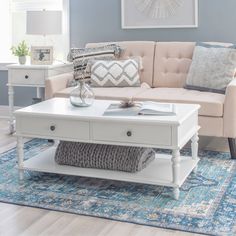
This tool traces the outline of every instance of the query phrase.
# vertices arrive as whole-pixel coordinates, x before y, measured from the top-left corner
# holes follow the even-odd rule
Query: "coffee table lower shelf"
[[[147,184],[164,186],[175,187],[181,187],[185,180],[198,164],[199,158],[195,159],[195,160],[190,157],[181,157],[180,167],[179,174],[178,185],[173,183],[172,168],[171,156],[164,154],[157,154],[155,159],[148,167],[141,171],[136,173],[128,173],[119,171],[103,170],[99,169],[83,168],[69,166],[63,165],[58,165],[54,159],[56,148],[52,147],[28,160],[24,161],[23,166],[20,170],[26,170],[31,171],[51,173],[76,176],[96,178],[102,179],[106,179],[130,182]]]

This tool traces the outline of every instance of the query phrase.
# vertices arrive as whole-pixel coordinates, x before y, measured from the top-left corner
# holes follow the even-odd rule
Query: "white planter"
[[[19,58],[18,56],[19,64],[24,65],[26,62],[26,56],[20,56]]]

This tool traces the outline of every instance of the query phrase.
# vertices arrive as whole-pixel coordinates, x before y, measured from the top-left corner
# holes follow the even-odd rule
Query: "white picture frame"
[[[179,13],[174,17],[172,16],[168,18],[168,23],[165,24],[159,22],[165,22],[165,19],[160,19],[156,20],[157,24],[153,23],[153,19],[148,18],[148,15],[144,16],[144,13],[140,12],[138,14],[138,11],[135,5],[135,0],[121,0],[121,19],[122,29],[129,29],[162,28],[197,28],[198,26],[198,0],[180,0],[184,3],[182,4],[189,5],[191,2],[191,9],[187,9],[186,6],[182,6],[183,8],[182,10],[180,5],[179,9],[180,8],[177,13]],[[183,14],[181,14],[181,10],[186,12],[187,13],[189,19],[191,16],[191,20],[187,19],[185,24],[183,19],[181,19],[183,23],[180,23],[176,24],[176,18],[179,22],[179,15],[181,15],[181,18],[183,17]],[[133,23],[128,21],[129,15],[128,17],[129,13],[134,15],[133,20],[132,18]],[[133,5],[134,3],[133,7],[130,7],[131,1]],[[189,16],[190,13],[192,13],[190,17]],[[173,21],[173,23],[169,23],[171,21]],[[157,1],[159,0],[155,0],[153,1]]]
[[[32,46],[31,49],[31,64],[34,65],[49,65],[53,64],[53,47],[51,46]]]

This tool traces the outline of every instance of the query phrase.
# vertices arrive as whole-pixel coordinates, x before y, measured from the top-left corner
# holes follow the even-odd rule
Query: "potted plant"
[[[29,48],[26,43],[25,41],[22,41],[19,45],[15,47],[14,45],[11,49],[12,53],[12,54],[18,57],[19,61],[20,64],[23,65],[26,63],[26,56],[28,56],[30,54],[29,49]]]

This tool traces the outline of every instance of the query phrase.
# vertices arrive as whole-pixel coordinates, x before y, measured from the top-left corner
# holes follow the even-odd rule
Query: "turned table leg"
[[[41,98],[41,92],[39,87],[36,88],[37,94],[37,98]]]
[[[193,160],[197,160],[198,156],[198,143],[199,139],[198,134],[197,132],[192,138],[191,141],[192,157]],[[195,174],[197,170],[197,166],[196,166],[193,171]]]
[[[13,112],[14,114],[14,90],[13,86],[10,86],[9,84],[8,88],[8,92],[9,106],[10,119],[9,120],[9,133],[12,134],[15,132],[14,117]]]
[[[179,199],[180,190],[179,187],[179,177],[180,161],[180,151],[178,150],[173,150],[172,153],[172,168],[173,184],[176,185],[173,190],[174,199],[177,200]]]
[[[17,146],[18,162],[18,167],[19,179],[22,180],[23,180],[24,176],[23,166],[24,156],[24,145],[23,138],[21,137],[17,137]]]

